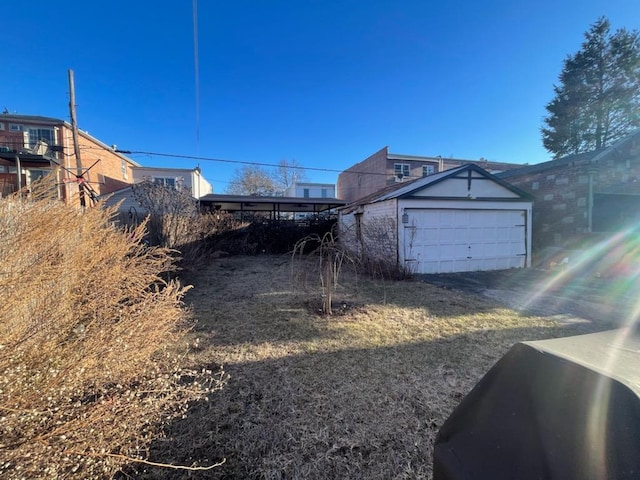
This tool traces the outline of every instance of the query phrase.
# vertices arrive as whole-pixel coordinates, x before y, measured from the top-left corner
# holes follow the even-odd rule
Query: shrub
[[[143,459],[148,444],[160,434],[162,423],[184,411],[189,401],[203,398],[208,390],[221,385],[215,377],[181,370],[174,344],[191,326],[190,314],[181,301],[188,288],[175,281],[163,281],[161,274],[174,268],[168,249],[145,247],[142,243],[144,225],[125,231],[113,227],[109,217],[114,212],[95,208],[82,211],[37,192],[29,199],[13,197],[0,200],[0,398],[0,477],[5,478],[107,478],[133,459]]]

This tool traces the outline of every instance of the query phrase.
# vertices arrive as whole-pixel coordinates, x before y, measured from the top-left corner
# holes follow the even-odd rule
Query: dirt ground
[[[192,349],[184,361],[193,368],[216,372],[222,366],[228,382],[207,401],[192,405],[183,418],[168,426],[166,439],[156,442],[150,452],[152,460],[180,465],[225,463],[209,472],[191,472],[190,478],[283,480],[288,479],[432,479],[432,449],[440,426],[481,377],[517,342],[562,337],[604,328],[585,319],[570,321],[514,311],[489,296],[500,294],[505,302],[538,290],[537,272],[526,271],[442,276],[396,281],[376,280],[344,270],[333,298],[338,313],[330,318],[317,313],[322,295],[317,266],[311,259],[295,266],[288,256],[256,256],[219,259],[194,272],[187,300],[197,321],[189,341]],[[168,479],[186,478],[179,472],[146,469],[133,478]],[[517,275],[530,275],[527,282]]]
[[[633,319],[635,303],[640,294],[640,287],[636,278],[605,278],[580,274],[564,270],[522,269],[512,270],[425,275],[418,277],[422,281],[443,288],[481,295],[499,302],[509,308],[530,314],[554,317],[559,323],[578,325],[583,324],[586,330],[590,330],[594,323],[601,328],[613,328],[623,325]]]

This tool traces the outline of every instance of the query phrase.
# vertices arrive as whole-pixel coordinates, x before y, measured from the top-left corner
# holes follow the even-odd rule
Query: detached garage
[[[522,268],[531,266],[531,220],[532,198],[524,192],[496,177],[473,163],[408,182],[395,184],[345,207],[339,211],[340,240],[350,249],[362,257],[380,262],[392,263],[413,273],[441,273]]]

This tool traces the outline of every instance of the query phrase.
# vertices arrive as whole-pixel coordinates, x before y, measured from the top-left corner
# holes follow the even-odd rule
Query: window
[[[310,192],[309,193],[309,188],[304,188],[303,191],[303,197],[305,198],[309,198]]]
[[[321,188],[321,197],[323,198],[327,198],[328,196],[328,194],[327,189],[323,188],[322,190]]]
[[[396,163],[394,165],[394,175],[398,178],[410,177],[410,164],[406,164]]]
[[[28,183],[34,182],[44,177],[50,173],[51,173],[51,170],[32,169],[28,169],[27,172]]]
[[[423,177],[434,174],[435,173],[435,169],[434,165],[423,165],[422,170],[422,175]]]
[[[121,171],[122,175],[125,180],[128,179],[128,171],[126,161],[122,160],[121,163]]]
[[[157,184],[162,185],[168,188],[172,188],[175,189],[176,187],[176,183],[175,178],[165,177],[154,177],[153,181]]]
[[[38,141],[43,141],[50,145],[55,145],[56,143],[54,130],[47,128],[28,128],[28,142],[29,148],[35,147]]]
[[[22,132],[24,129],[23,125],[15,124],[9,124],[9,130],[13,132]]]
[[[4,123],[0,122],[0,130],[4,130],[5,129],[4,127]]]

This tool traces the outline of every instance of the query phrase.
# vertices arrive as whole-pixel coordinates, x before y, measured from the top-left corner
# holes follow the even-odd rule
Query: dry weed
[[[177,282],[163,280],[164,274],[174,268],[168,249],[143,247],[144,225],[126,232],[111,226],[110,211],[90,209],[83,212],[48,197],[46,184],[29,199],[14,197],[0,200],[0,320],[0,476],[7,478],[108,478],[132,457],[144,460],[148,443],[159,435],[160,426],[171,416],[181,413],[189,401],[204,397],[209,389],[218,387],[218,379],[207,373],[201,375],[183,371],[172,346],[193,324],[190,314],[181,300],[188,289]]]
[[[201,340],[199,351],[190,360],[193,364],[224,365],[231,378],[206,409],[198,409],[198,422],[187,419],[178,429],[190,432],[190,441],[213,457],[227,457],[225,465],[207,474],[206,478],[281,479],[431,479],[432,447],[439,427],[466,393],[515,342],[577,333],[548,318],[524,315],[481,297],[439,288],[416,281],[382,281],[355,276],[349,268],[343,270],[333,301],[354,307],[332,317],[319,316],[308,304],[321,288],[317,261],[311,259],[296,271],[295,282],[291,283],[291,263],[288,257],[261,256],[225,258],[201,269],[193,280],[195,287],[187,296],[199,321],[193,334]]]

